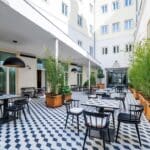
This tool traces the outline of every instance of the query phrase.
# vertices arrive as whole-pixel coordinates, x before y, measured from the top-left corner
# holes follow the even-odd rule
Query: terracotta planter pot
[[[98,85],[97,83],[97,88],[104,89],[105,88],[105,84],[101,83],[99,83]]]
[[[142,94],[137,95],[139,96],[139,98],[140,104],[144,106],[144,113],[145,115],[147,110],[146,106],[146,102],[147,102],[143,96]]]
[[[137,100],[139,99],[138,94],[138,92],[134,89],[132,89],[134,98]]]
[[[72,98],[72,94],[66,94],[68,95],[63,95],[62,97],[62,101],[64,104],[64,101],[68,101]]]
[[[145,114],[147,119],[150,121],[150,101],[147,101],[146,104],[146,114]]]
[[[139,96],[140,104],[144,106],[144,113],[147,119],[150,121],[150,100],[145,98],[142,94],[139,94]]]
[[[131,92],[132,94],[134,90],[133,88],[129,88]]]
[[[52,107],[53,108],[57,107],[62,106],[62,95],[59,95],[53,96],[50,94],[46,94],[46,101],[45,102],[47,107]]]

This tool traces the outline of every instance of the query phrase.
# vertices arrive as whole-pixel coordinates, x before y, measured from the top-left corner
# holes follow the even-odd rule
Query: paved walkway
[[[83,117],[80,118],[80,133],[81,134],[77,135],[76,123],[72,124],[72,120],[70,118],[68,125],[65,130],[64,127],[66,116],[66,111],[64,106],[54,109],[45,107],[44,99],[32,99],[30,105],[31,115],[27,115],[28,120],[26,123],[23,114],[21,120],[17,119],[17,127],[14,126],[13,122],[7,123],[9,124],[4,124],[0,126],[0,150],[10,149],[11,150],[82,150],[83,141],[85,133],[85,129]],[[139,127],[141,136],[142,143],[142,147],[140,149],[138,142],[136,131],[134,126],[123,124],[121,126],[119,134],[118,143],[112,142],[111,144],[107,143],[106,145],[107,149],[112,150],[140,150],[138,149],[146,150],[150,150],[150,123],[146,120],[144,116],[142,116],[142,121]],[[85,146],[85,150],[98,150],[102,149],[102,140],[95,138],[88,138]],[[87,99],[87,95],[82,92],[73,92],[73,98],[79,99],[83,101]],[[126,107],[130,103],[138,103],[134,99],[132,95],[128,92],[126,100]],[[117,111],[116,114],[117,117]],[[117,120],[116,123],[117,125]]]

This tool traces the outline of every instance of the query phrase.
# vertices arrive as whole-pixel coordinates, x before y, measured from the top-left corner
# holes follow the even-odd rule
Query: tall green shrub
[[[134,58],[133,56],[133,61],[130,68],[129,69],[128,73],[130,82],[133,86],[136,89],[141,91],[145,96],[150,98],[150,40],[146,40],[145,42],[141,44],[137,44],[136,48],[135,46]]]
[[[54,58],[50,56],[48,58],[44,59],[44,65],[46,69],[46,76],[47,76],[46,78],[51,91],[50,91],[52,95],[56,95],[59,94],[60,90],[61,87],[64,86],[64,68],[62,64],[59,62],[56,66],[56,62]]]
[[[91,86],[95,86],[96,84],[96,80],[95,73],[93,72],[91,72],[90,80],[90,84]],[[86,82],[85,80],[85,83],[83,85],[84,87],[88,87],[89,81],[88,79]]]

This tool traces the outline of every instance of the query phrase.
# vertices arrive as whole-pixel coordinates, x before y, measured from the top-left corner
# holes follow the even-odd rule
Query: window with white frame
[[[62,14],[66,16],[68,16],[68,8],[67,3],[66,5],[63,1],[62,3]]]
[[[77,42],[80,47],[82,47],[82,42],[83,41],[79,40]]]
[[[127,7],[132,5],[132,0],[124,0],[126,8]]]
[[[101,12],[103,13],[107,13],[108,9],[107,4],[103,5],[101,7]]]
[[[108,48],[107,47],[103,47],[102,49],[102,53],[103,55],[107,55],[108,53]]]
[[[90,2],[89,7],[91,14],[93,11],[93,6]]]
[[[92,35],[93,32],[93,26],[91,25],[89,25],[89,30]]]
[[[89,46],[89,51],[90,55],[94,57],[94,50],[92,46]]]
[[[125,46],[126,52],[131,52],[133,48],[133,45],[131,44],[126,44]]]
[[[108,25],[105,25],[101,26],[101,34],[107,34],[108,32]]]
[[[115,32],[119,32],[120,30],[120,23],[118,22],[114,23],[112,25],[112,31]]]
[[[113,53],[119,53],[119,47],[120,46],[117,45],[113,46]]]
[[[83,25],[83,19],[81,15],[77,15],[77,24],[82,27]]]
[[[119,1],[117,0],[115,2],[114,0],[112,4],[113,10],[118,10],[119,8]]]
[[[133,28],[133,19],[128,19],[130,20],[125,20],[124,25],[125,30],[128,30]]]

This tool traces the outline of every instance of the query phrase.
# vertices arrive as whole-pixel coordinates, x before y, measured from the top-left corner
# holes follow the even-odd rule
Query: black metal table
[[[103,112],[104,108],[120,109],[120,101],[115,100],[111,99],[90,99],[82,103],[80,104],[84,106],[96,107],[94,108],[99,108],[99,111],[102,112]],[[115,133],[115,128],[110,128],[110,134],[111,132],[110,136],[111,134],[110,138],[112,139],[110,139],[112,143],[114,141]],[[97,133],[93,131],[93,132],[92,136],[94,137],[98,137],[101,138],[101,134],[100,137],[99,137],[99,133]],[[108,138],[107,133],[105,136],[107,142]]]
[[[81,105],[94,107],[101,108],[107,108],[120,109],[120,102],[116,100],[108,99],[90,99],[82,103],[81,104]]]

